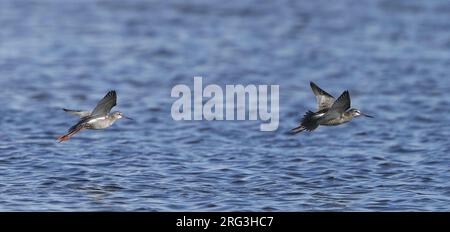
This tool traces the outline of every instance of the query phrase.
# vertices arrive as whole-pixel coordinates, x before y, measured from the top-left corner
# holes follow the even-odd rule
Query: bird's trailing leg
[[[291,130],[292,133],[295,134],[299,133],[305,130],[306,128],[303,126],[301,125],[297,127],[292,129]]]
[[[83,127],[79,127],[74,130],[65,135],[63,135],[59,137],[57,138],[59,139],[57,139],[59,143],[69,140],[71,137],[72,136],[77,133],[83,129]]]

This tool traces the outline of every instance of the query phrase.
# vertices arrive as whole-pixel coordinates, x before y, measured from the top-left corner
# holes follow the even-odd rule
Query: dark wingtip
[[[324,93],[324,91],[320,89],[321,88],[317,86],[314,82],[310,81],[310,86],[314,93],[317,94],[321,94],[323,91]]]
[[[342,93],[339,97],[338,100],[343,99],[341,100],[346,99],[350,99],[350,95],[348,90],[346,90],[343,92]]]
[[[110,90],[107,94],[106,96],[117,96],[116,91],[114,90]]]

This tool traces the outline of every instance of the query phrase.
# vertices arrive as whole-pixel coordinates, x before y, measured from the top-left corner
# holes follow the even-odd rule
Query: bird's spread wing
[[[331,107],[335,101],[335,98],[331,95],[317,86],[315,83],[311,82],[310,81],[310,85],[313,92],[316,97],[318,105],[318,111],[325,109],[327,109]]]
[[[349,92],[346,89],[340,96],[333,104],[330,109],[329,112],[333,112],[342,113],[348,110],[349,109],[351,104]]]
[[[91,116],[104,116],[108,114],[115,105],[116,107],[116,102],[117,96],[115,91],[113,90],[111,91],[109,91],[103,99],[99,101],[97,105],[94,109],[91,114]]]
[[[67,109],[63,108],[64,111],[68,113],[79,117],[82,118],[89,116],[90,116],[91,112],[86,111],[76,110]]]

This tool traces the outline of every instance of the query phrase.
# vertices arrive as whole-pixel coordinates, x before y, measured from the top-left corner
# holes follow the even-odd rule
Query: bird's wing
[[[73,115],[78,116],[81,118],[83,118],[89,116],[90,116],[91,112],[86,111],[76,110],[67,109],[63,108],[64,111],[68,113]]]
[[[78,130],[83,127],[84,127],[85,123],[92,118],[89,116],[86,117],[82,118],[81,117],[80,121],[76,122],[78,123],[69,128],[68,133],[71,133]]]
[[[338,99],[334,102],[329,111],[330,113],[334,113],[336,112],[341,114],[342,113],[343,113],[349,109],[351,104],[349,92],[347,90],[343,92]]]
[[[331,107],[335,101],[335,98],[331,95],[317,86],[315,83],[311,82],[310,81],[310,85],[313,92],[316,97],[318,105],[318,111],[325,109],[327,109]]]
[[[97,105],[94,109],[91,114],[91,116],[106,116],[111,110],[115,105],[116,107],[116,102],[117,96],[115,91],[113,90],[111,91],[109,91],[103,99],[99,101]]]

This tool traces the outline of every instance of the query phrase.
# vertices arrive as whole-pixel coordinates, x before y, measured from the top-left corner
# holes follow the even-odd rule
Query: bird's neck
[[[107,117],[109,120],[113,122],[117,120],[118,118],[113,115],[114,114],[109,114]]]

